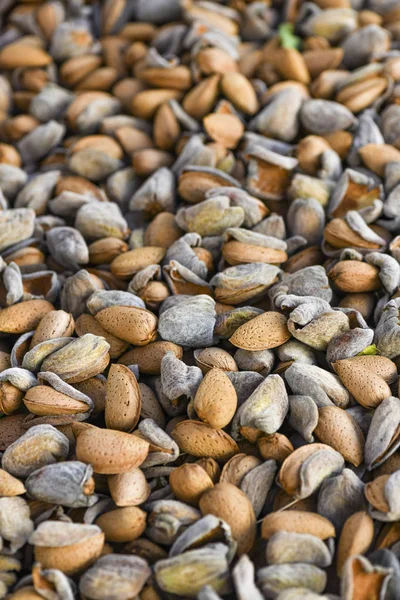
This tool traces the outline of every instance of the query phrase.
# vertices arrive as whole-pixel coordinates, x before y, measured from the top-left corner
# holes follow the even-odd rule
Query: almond
[[[365,441],[364,436],[358,424],[345,410],[335,406],[324,406],[319,409],[319,416],[318,423],[314,431],[315,435],[325,444],[329,445],[342,454],[345,460],[357,467],[362,463],[364,456],[364,449]]]
[[[373,356],[367,356],[363,357],[358,357],[336,361],[332,366],[345,386],[353,396],[357,402],[366,408],[375,408],[386,398],[391,396],[391,390],[385,379],[374,371],[372,365],[372,361],[364,360],[360,362],[359,358],[363,359],[376,358]],[[375,357],[378,358],[386,358],[384,357]]]
[[[199,507],[203,515],[212,514],[225,521],[231,528],[232,535],[238,544],[237,552],[239,556],[249,552],[252,548],[255,542],[256,532],[256,519],[253,508],[247,496],[235,486],[229,483],[218,483],[212,488],[204,493],[200,499]]]
[[[375,243],[363,239],[359,234],[352,230],[348,224],[343,219],[337,218],[333,218],[326,226],[324,230],[324,238],[330,245],[337,249],[350,247],[372,249],[379,249],[379,245]],[[351,262],[361,262],[359,261],[349,261]],[[344,262],[349,262],[347,261],[341,261]]]
[[[351,292],[369,292],[381,289],[382,285],[379,275],[380,271],[377,267],[357,260],[345,260],[337,263],[328,273],[329,278],[339,290],[346,293]]]
[[[128,472],[109,476],[108,477],[108,485],[111,496],[116,505],[120,507],[129,506],[134,506],[139,505],[146,501],[150,493],[150,488],[142,469],[136,468]]]
[[[78,460],[92,465],[93,469],[96,473],[107,474],[117,474],[129,471],[141,465],[147,456],[149,449],[149,443],[146,441],[134,435],[118,431],[106,429],[102,429],[90,425],[75,423],[73,426],[73,432],[76,438],[76,453]]]
[[[385,513],[389,512],[390,508],[386,499],[385,492],[385,487],[386,483],[390,477],[390,475],[381,475],[372,481],[366,484],[364,491],[365,496],[368,502],[371,504],[373,508],[381,512]]]
[[[221,81],[221,90],[227,99],[232,102],[237,109],[245,114],[252,115],[257,112],[259,104],[255,90],[250,81],[241,73],[232,73],[223,74]]]
[[[197,366],[201,369],[204,374],[214,367],[229,372],[235,372],[239,370],[234,359],[227,351],[217,347],[212,347],[210,348],[206,348],[202,350],[194,350],[194,356]]]
[[[261,455],[264,460],[276,460],[277,464],[282,464],[287,457],[295,450],[289,439],[284,435],[279,433],[275,433],[270,435],[264,435],[257,440],[257,446]]]
[[[54,310],[54,306],[47,301],[40,299],[33,299],[10,306],[0,310],[0,330],[2,333],[21,334],[35,329],[43,317],[49,312]]]
[[[144,309],[133,307],[118,306],[117,305],[103,309],[94,316],[105,329],[115,336],[125,341],[138,346],[143,346],[154,340],[157,333],[157,318],[153,313]]]
[[[39,562],[44,569],[57,569],[69,576],[84,570],[100,556],[104,546],[104,533],[96,526],[57,521],[44,521],[36,528],[29,541],[34,547],[34,553],[35,561]]]
[[[107,380],[105,410],[105,422],[107,428],[122,431],[132,432],[135,427],[140,417],[141,405],[141,393],[135,376],[126,365],[112,364],[109,371]]]
[[[16,43],[7,44],[0,52],[0,68],[5,69],[26,68],[44,67],[48,65],[52,62],[51,56],[46,52],[40,48],[22,43],[14,42]]]
[[[100,527],[104,534],[106,542],[123,543],[130,542],[140,537],[145,530],[147,513],[135,506],[129,506],[115,509],[107,512],[98,517],[95,523]]]
[[[88,412],[88,406],[85,402],[77,400],[48,386],[43,385],[39,385],[29,389],[26,393],[23,401],[26,407],[31,413],[39,416],[56,415],[73,415]]]
[[[203,79],[186,94],[183,100],[182,105],[186,112],[194,118],[199,120],[210,113],[215,103],[218,96],[218,87],[220,79],[220,75],[215,74]]]
[[[174,353],[177,358],[181,359],[183,355],[183,351],[182,347],[172,342],[164,341],[157,341],[155,342],[151,342],[145,346],[131,349],[120,357],[118,361],[121,364],[128,366],[134,364],[138,366],[141,373],[152,375],[159,375],[161,371],[161,363],[165,354],[170,351]]]
[[[286,252],[282,250],[272,248],[257,246],[240,242],[235,240],[231,240],[223,245],[222,254],[228,264],[234,265],[257,262],[262,262],[275,265],[279,265],[287,260],[288,256]]]
[[[174,469],[170,474],[169,481],[172,491],[178,500],[190,504],[194,506],[198,506],[199,501],[203,493],[214,486],[213,481],[205,470],[199,465],[195,463],[186,463]]]
[[[220,369],[212,368],[204,377],[196,393],[193,404],[197,414],[204,422],[217,429],[221,429],[229,424],[235,414],[237,406],[237,397],[235,389],[225,372]]]
[[[171,436],[182,450],[193,456],[200,457],[211,457],[217,460],[225,461],[240,451],[235,441],[226,433],[223,430],[215,429],[205,423],[189,420],[184,420],[177,424],[171,432]]]
[[[33,336],[31,343],[31,348],[44,341],[51,339],[63,337],[69,337],[74,333],[75,323],[72,315],[62,310],[52,310],[44,315],[40,321]]]
[[[4,470],[0,468],[0,497],[10,497],[22,495],[26,493],[25,485],[18,479]]]
[[[181,95],[180,91],[172,89],[152,89],[139,92],[132,99],[131,111],[134,116],[144,119],[151,119],[161,104],[171,99],[179,99]]]
[[[242,349],[254,351],[274,348],[279,346],[288,340],[291,336],[286,324],[287,320],[285,316],[277,312],[271,311],[255,317],[238,328],[229,340],[235,346]]]
[[[117,277],[121,279],[130,279],[135,274],[146,267],[153,264],[159,264],[164,257],[166,252],[165,248],[158,247],[146,246],[144,247],[135,249],[122,254],[116,257],[111,264],[111,272]]]
[[[244,125],[236,115],[217,113],[212,113],[203,119],[203,124],[207,133],[215,142],[219,143],[226,148],[235,148],[237,145],[244,132]]]
[[[383,178],[386,165],[391,162],[400,162],[400,151],[392,146],[387,144],[368,144],[363,146],[359,149],[359,153],[365,165],[370,169]]]
[[[298,533],[310,534],[324,540],[335,536],[335,529],[332,523],[324,517],[316,513],[300,510],[292,510],[281,512],[272,512],[265,517],[262,523],[261,534],[264,539],[268,539],[276,533],[283,531]]]
[[[126,351],[129,345],[128,343],[116,337],[104,329],[99,322],[94,316],[87,314],[82,314],[77,318],[75,328],[78,336],[80,337],[88,333],[105,338],[105,339],[110,346],[109,353],[111,359],[116,359],[125,351]]]
[[[222,483],[229,483],[238,487],[239,487],[245,475],[250,471],[262,463],[258,457],[242,453],[236,455],[229,460],[223,467],[219,481]]]
[[[337,553],[337,570],[338,576],[341,576],[344,564],[349,557],[367,552],[374,538],[374,524],[372,519],[364,510],[353,514],[347,519],[344,525],[340,536]]]

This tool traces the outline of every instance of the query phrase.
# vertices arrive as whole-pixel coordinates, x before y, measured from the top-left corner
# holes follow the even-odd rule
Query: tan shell
[[[144,242],[146,246],[152,246],[161,247],[166,249],[170,247],[173,243],[179,239],[182,233],[175,221],[175,215],[168,212],[160,212],[155,216],[146,229],[144,236]]]
[[[206,458],[201,458],[195,462],[204,469],[208,474],[213,482],[213,483],[217,483],[219,480],[221,472],[221,469],[215,459],[210,457]]]
[[[214,429],[205,423],[189,420],[185,420],[177,424],[171,433],[171,436],[181,449],[182,451],[197,457],[211,457],[217,460],[226,460],[235,454],[238,453],[239,449],[235,441],[226,433],[222,430]]]
[[[150,493],[150,487],[143,472],[138,467],[128,472],[109,476],[108,477],[108,484],[111,496],[116,505],[120,507],[129,506],[134,506],[142,504],[148,497]]]
[[[73,387],[74,387],[91,398],[93,400],[94,406],[92,415],[95,415],[99,413],[104,411],[105,406],[106,388],[106,380],[102,378],[97,377],[93,377],[83,381],[75,383]]]
[[[251,115],[256,113],[258,109],[258,102],[256,93],[254,88],[248,79],[241,73],[227,73],[222,76],[221,83],[221,90],[225,97],[233,103],[238,110]]]
[[[185,111],[197,120],[201,119],[210,113],[216,101],[218,94],[218,88],[220,77],[218,74],[213,74],[203,79],[186,94],[183,100],[182,105]]]
[[[31,343],[31,348],[44,341],[51,339],[62,337],[69,337],[74,333],[75,323],[72,314],[66,312],[62,310],[51,310],[41,319],[33,336]]]
[[[16,43],[7,44],[0,52],[0,68],[4,69],[27,68],[44,67],[48,65],[52,62],[51,56],[41,49],[32,45],[27,46],[27,44],[15,42]]]
[[[81,337],[86,334],[90,333],[97,336],[104,337],[110,346],[109,353],[111,359],[116,359],[128,348],[129,344],[106,331],[94,316],[85,313],[80,315],[76,321],[75,328],[77,335]]]
[[[104,474],[117,474],[127,472],[141,465],[146,458],[149,450],[149,443],[146,441],[134,435],[114,430],[102,429],[84,424],[76,423],[73,426],[73,432],[76,438],[76,453],[78,460],[92,465],[94,472]]]
[[[344,410],[336,406],[324,406],[319,409],[319,416],[318,423],[314,431],[315,435],[325,444],[329,445],[342,454],[345,460],[349,462],[355,466],[359,466],[362,462],[364,457],[364,452],[365,438],[357,422]]]
[[[169,89],[152,89],[148,90],[145,90],[138,93],[133,97],[131,107],[132,114],[137,117],[144,119],[151,119],[161,104],[171,99],[178,99],[181,97],[181,93],[177,90]]]
[[[133,541],[141,536],[145,529],[146,523],[147,513],[139,508],[133,506],[129,506],[109,511],[101,515],[95,522],[102,530],[105,536],[106,541],[120,543]]]
[[[157,318],[152,312],[136,307],[128,307],[115,305],[104,309],[98,312],[95,317],[104,328],[115,336],[125,341],[138,346],[143,346],[154,340],[157,333]]]
[[[118,256],[128,250],[128,245],[123,241],[117,238],[110,237],[100,239],[90,244],[88,248],[89,252],[89,263],[96,265],[102,265],[111,263]]]
[[[134,249],[119,255],[111,262],[111,272],[117,277],[121,279],[129,279],[141,270],[151,265],[160,263],[164,257],[166,252],[165,248],[150,246],[144,246],[144,247]]]
[[[169,479],[169,483],[174,494],[178,500],[198,507],[199,500],[203,493],[214,486],[213,481],[205,470],[199,465],[195,463],[187,463],[178,467],[171,472]]]
[[[19,496],[27,492],[23,483],[18,479],[4,470],[0,468],[0,496],[5,497]]]
[[[23,400],[26,407],[30,412],[38,416],[57,415],[71,415],[88,412],[88,406],[85,402],[74,399],[65,394],[58,391],[49,386],[39,385],[29,389],[26,393]]]
[[[23,396],[23,392],[18,388],[5,380],[0,383],[0,411],[7,415],[11,414],[19,409],[21,405]]]
[[[324,238],[333,247],[337,249],[351,247],[358,248],[377,249],[379,248],[378,244],[363,239],[359,234],[352,230],[345,220],[338,218],[333,218],[326,226],[324,230]],[[348,274],[350,269],[356,270],[357,267],[363,269],[360,265],[373,266],[359,261],[341,261],[338,265],[342,265],[341,269],[343,268],[343,264],[349,263],[357,263],[350,267],[344,267]]]
[[[0,451],[3,451],[25,433],[25,428],[23,427],[23,423],[26,417],[27,416],[23,414],[20,413],[9,416],[6,416],[0,419]]]
[[[301,484],[301,468],[306,459],[316,452],[330,448],[328,445],[320,443],[313,443],[299,447],[286,458],[281,468],[279,474],[279,483],[288,495],[296,497]]]
[[[165,354],[170,351],[174,353],[177,358],[181,359],[183,355],[183,351],[182,347],[172,342],[164,341],[156,341],[141,347],[131,349],[120,357],[118,361],[120,364],[127,365],[138,365],[140,372],[151,375],[159,375],[161,368],[161,362]]]
[[[400,162],[400,151],[392,146],[387,144],[368,144],[359,148],[359,153],[365,165],[380,176],[384,176],[385,165],[391,162]]]
[[[239,348],[252,351],[263,350],[278,347],[288,340],[291,336],[286,324],[287,320],[285,316],[275,311],[270,311],[262,314],[252,319],[239,327],[234,333],[229,340],[233,345]]]
[[[58,569],[68,576],[83,571],[99,557],[104,547],[104,533],[100,531],[99,532],[85,538],[75,543],[69,545],[51,546],[44,546],[34,545],[34,555],[35,561],[39,562],[44,569]]]
[[[227,351],[217,347],[210,347],[203,350],[197,350],[194,352],[194,356],[197,366],[202,370],[203,374],[207,373],[211,369],[215,367],[224,371],[238,371],[238,368],[234,359]]]
[[[141,405],[141,393],[135,376],[126,365],[112,364],[109,370],[106,389],[105,418],[106,427],[115,430],[131,432],[135,427],[140,417]]]
[[[272,459],[277,461],[280,464],[295,450],[289,439],[284,435],[279,433],[275,433],[270,435],[264,435],[257,440],[257,447],[263,459],[268,460]]]
[[[240,487],[241,482],[245,475],[250,471],[261,464],[261,462],[259,458],[255,456],[240,453],[231,458],[223,467],[219,481],[222,483],[230,483],[235,486]]]
[[[311,534],[323,540],[327,539],[331,537],[335,537],[335,528],[329,520],[317,513],[300,510],[272,512],[265,517],[262,523],[261,534],[264,539],[268,539],[276,533],[283,531]]]
[[[54,306],[47,301],[39,299],[33,299],[10,306],[0,310],[0,331],[4,333],[21,334],[35,329],[43,317],[49,312],[54,310]]]
[[[386,398],[391,397],[391,390],[385,379],[374,371],[372,365],[372,361],[358,361],[358,358],[363,358],[367,359],[375,357],[364,356],[336,361],[332,366],[345,386],[353,396],[357,402],[366,408],[375,408]]]
[[[243,124],[237,116],[231,114],[211,113],[203,119],[203,124],[206,132],[215,142],[219,143],[226,148],[235,148],[237,145],[244,132],[244,128]]]
[[[372,542],[374,535],[374,524],[372,519],[364,510],[353,514],[347,519],[343,527],[339,540],[337,552],[337,572],[340,577],[344,564],[349,557],[352,556],[365,553],[369,548]]]
[[[367,483],[365,487],[364,492],[366,498],[371,505],[377,510],[384,513],[389,512],[390,508],[387,502],[385,492],[385,485],[391,475],[381,475],[372,481]]]
[[[202,496],[199,503],[199,507],[203,515],[212,514],[224,520],[231,528],[232,536],[238,542],[237,554],[241,555],[250,551],[254,545],[256,534],[256,519],[253,508],[247,496],[235,486],[229,483],[218,483],[215,487],[205,492]]]
[[[268,264],[279,265],[287,260],[288,256],[286,252],[282,250],[272,248],[257,246],[234,240],[228,241],[230,242],[225,243],[222,249],[222,254],[228,264],[232,265],[236,265],[255,262],[263,262]]]
[[[197,414],[201,420],[217,429],[226,427],[230,422],[235,414],[237,406],[237,395],[234,387],[225,372],[220,369],[212,368],[204,377],[196,393],[193,404]]]
[[[349,293],[360,292],[371,292],[381,289],[382,285],[379,275],[379,269],[373,265],[368,264],[357,260],[345,260],[337,263],[328,273],[328,277],[341,292]]]

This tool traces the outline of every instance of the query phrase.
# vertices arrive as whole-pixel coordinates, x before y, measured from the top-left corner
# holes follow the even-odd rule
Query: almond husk
[[[212,427],[216,429],[221,429],[227,426],[230,422],[235,414],[237,406],[237,395],[234,387],[225,372],[220,369],[212,368],[204,377],[196,393],[193,404],[197,414],[203,422],[207,423]]]
[[[344,410],[336,406],[324,406],[319,409],[319,418],[318,423],[314,431],[315,435],[325,444],[329,445],[340,453],[349,462],[357,467],[362,463],[364,456],[364,452],[365,438],[357,422]]]
[[[33,299],[10,306],[0,310],[0,329],[1,333],[20,334],[34,330],[38,325],[41,319],[48,313],[54,310],[54,306],[48,301],[40,299]]]
[[[235,486],[229,483],[219,483],[205,492],[200,499],[199,507],[203,515],[212,514],[223,520],[230,526],[232,534],[238,545],[236,553],[240,556],[250,551],[255,543],[256,533],[256,519],[253,508],[247,496]]]
[[[146,528],[146,523],[147,513],[135,506],[116,508],[103,514],[94,522],[103,530],[106,542],[123,543],[130,542],[140,537]]]
[[[76,438],[76,451],[77,459],[86,463],[91,464],[95,473],[111,475],[127,472],[141,465],[146,458],[149,450],[149,443],[146,441],[134,435],[123,432],[95,427],[90,425],[78,423],[72,425],[73,432]]]
[[[316,513],[300,510],[283,511],[273,512],[265,517],[262,523],[261,532],[262,538],[268,539],[276,533],[283,531],[298,533],[311,534],[323,540],[336,536],[335,529],[332,523],[324,517]]]
[[[240,451],[235,441],[226,433],[223,430],[215,429],[205,423],[189,420],[185,420],[180,422],[175,426],[170,435],[178,445],[182,451],[196,457],[210,457],[220,461],[226,461]]]
[[[141,405],[141,393],[135,376],[128,367],[121,364],[112,364],[109,370],[106,389],[105,418],[106,427],[110,429],[129,432],[133,431],[140,417]]]
[[[279,472],[279,483],[281,486],[289,496],[297,497],[298,492],[301,487],[302,482],[301,473],[302,466],[306,460],[315,453],[331,448],[327,444],[317,443],[313,443],[299,447],[286,458]]]
[[[129,251],[118,256],[111,262],[111,271],[117,278],[124,279],[130,279],[141,270],[151,265],[160,263],[166,253],[165,248],[158,247],[146,246],[141,248],[137,248]]]
[[[173,352],[178,359],[181,359],[183,355],[183,348],[175,343],[166,341],[156,341],[141,347],[131,349],[120,357],[118,361],[120,364],[128,366],[133,364],[138,365],[140,372],[151,375],[159,375],[161,371],[161,363],[163,358],[167,352]]]
[[[128,348],[129,344],[113,335],[104,329],[99,322],[93,315],[85,314],[80,315],[76,321],[76,334],[80,337],[88,333],[99,336],[104,337],[110,346],[109,353],[111,359],[117,359]]]
[[[174,494],[178,500],[194,506],[198,506],[201,497],[203,493],[214,486],[214,484],[208,473],[199,465],[195,463],[187,463],[178,467],[171,472],[169,479],[169,483]]]
[[[352,395],[357,402],[368,409],[375,408],[385,399],[392,395],[389,385],[381,375],[374,371],[372,366],[373,362],[368,360],[358,361],[357,358],[376,358],[374,357],[356,357],[353,359],[345,359],[337,361],[332,365],[335,371],[339,376],[342,382]]]
[[[291,336],[286,324],[287,320],[285,316],[275,311],[268,311],[252,319],[239,327],[234,333],[229,340],[234,346],[246,350],[255,351],[269,349],[277,347],[281,345],[288,340]]]
[[[340,578],[344,564],[349,557],[359,554],[364,554],[369,548],[372,542],[374,535],[374,524],[372,519],[365,511],[361,511],[355,513],[348,518],[344,525],[340,536],[337,553],[337,573]]]
[[[381,280],[379,276],[380,270],[373,265],[356,260],[345,260],[337,263],[328,273],[329,278],[339,290],[346,293],[365,292],[370,292],[379,290],[382,286]]]
[[[136,307],[128,307],[115,305],[104,309],[98,312],[95,317],[105,329],[117,337],[125,341],[138,346],[144,346],[155,339],[157,332],[157,318],[152,312]]]

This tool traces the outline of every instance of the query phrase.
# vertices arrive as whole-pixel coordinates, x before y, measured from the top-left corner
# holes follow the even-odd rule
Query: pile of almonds
[[[11,600],[400,600],[400,9],[398,0],[0,0],[0,598]]]

